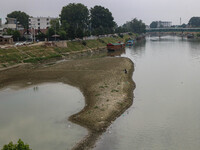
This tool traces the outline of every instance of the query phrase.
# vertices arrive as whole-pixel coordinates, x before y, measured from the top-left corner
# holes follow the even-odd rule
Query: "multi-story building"
[[[57,18],[47,17],[33,17],[29,18],[29,28],[40,29],[38,30],[42,29],[46,29],[50,27],[50,21],[55,19]]]

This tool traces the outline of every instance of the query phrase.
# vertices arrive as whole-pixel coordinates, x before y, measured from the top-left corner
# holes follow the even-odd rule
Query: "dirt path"
[[[89,131],[89,135],[85,138],[73,148],[78,150],[85,149],[90,149],[95,143],[98,138],[114,120],[118,117],[128,108],[132,105],[133,99],[133,92],[135,85],[132,79],[132,74],[134,69],[133,64],[130,59],[124,58],[98,58],[94,59],[88,59],[76,60],[64,62],[50,66],[39,66],[29,65],[21,66],[11,69],[0,71],[0,88],[3,88],[9,85],[17,85],[21,87],[25,87],[31,84],[38,84],[46,82],[62,82],[79,88],[82,92],[85,97],[86,104],[84,109],[80,112],[70,117],[69,120],[82,126],[86,127]],[[127,73],[123,70],[126,69]]]

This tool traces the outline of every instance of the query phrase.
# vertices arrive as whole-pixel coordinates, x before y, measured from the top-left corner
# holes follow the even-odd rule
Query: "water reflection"
[[[0,150],[3,145],[9,143],[7,142],[13,141],[16,143],[19,138],[28,143],[33,150],[44,150],[67,149],[71,149],[75,143],[79,141],[87,134],[87,130],[79,126],[68,121],[69,116],[78,112],[84,107],[84,98],[80,91],[73,87],[59,83],[49,83],[23,89],[18,90],[6,89],[0,91]]]
[[[107,54],[107,56],[112,56],[110,57],[118,56],[122,56],[120,55],[125,54],[125,49],[121,49],[121,50],[112,51],[108,51]]]

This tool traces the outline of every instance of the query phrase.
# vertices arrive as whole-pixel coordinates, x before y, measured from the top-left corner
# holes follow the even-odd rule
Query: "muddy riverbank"
[[[50,65],[24,65],[14,68],[2,71],[0,71],[0,88],[3,88],[9,85],[9,86],[16,85],[20,87],[24,87],[41,83],[48,82],[62,82],[79,88],[82,92],[85,98],[86,103],[84,109],[80,112],[70,117],[69,120],[82,126],[86,127],[89,131],[89,135],[86,137],[73,148],[76,149],[88,149],[92,147],[95,143],[96,139],[104,132],[109,125],[129,107],[130,107],[133,101],[133,92],[135,85],[132,79],[132,75],[134,68],[132,61],[126,58],[98,58],[94,59],[87,59],[67,61],[56,64]],[[124,71],[126,68],[127,72]]]

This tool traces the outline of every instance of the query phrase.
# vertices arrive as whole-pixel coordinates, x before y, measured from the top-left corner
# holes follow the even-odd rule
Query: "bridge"
[[[146,29],[147,34],[148,33],[163,32],[183,32],[181,33],[186,32],[200,32],[200,28],[149,28],[151,29]]]

